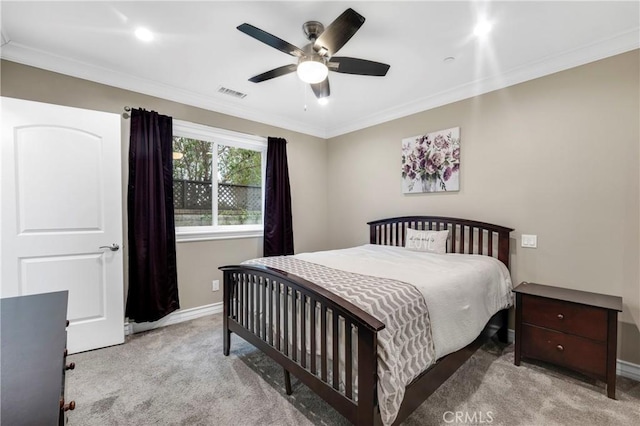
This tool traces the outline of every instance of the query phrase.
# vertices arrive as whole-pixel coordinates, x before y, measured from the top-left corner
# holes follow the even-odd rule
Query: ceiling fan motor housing
[[[320,62],[326,64],[328,57],[324,56],[321,52],[316,51],[314,48],[314,43],[312,42],[304,46],[300,49],[304,52],[304,55],[300,57],[298,63],[306,61],[313,61]]]

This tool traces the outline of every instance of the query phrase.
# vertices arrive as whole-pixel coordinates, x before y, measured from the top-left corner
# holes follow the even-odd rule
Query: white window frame
[[[189,122],[173,119],[173,136],[190,138],[210,142],[212,146],[212,208],[213,226],[184,226],[175,228],[177,242],[181,242],[228,239],[263,237],[264,225],[264,212],[266,164],[267,138],[259,136],[251,135]],[[249,225],[217,225],[218,215],[218,168],[217,160],[218,144],[257,151],[261,152],[262,198],[262,223]]]

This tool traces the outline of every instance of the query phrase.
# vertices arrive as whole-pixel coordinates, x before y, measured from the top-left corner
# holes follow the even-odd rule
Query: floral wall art
[[[458,127],[402,139],[402,183],[403,193],[416,193],[454,191],[459,191],[460,149],[460,128]]]

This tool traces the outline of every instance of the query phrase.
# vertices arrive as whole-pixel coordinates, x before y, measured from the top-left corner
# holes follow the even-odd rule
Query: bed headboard
[[[509,234],[514,229],[506,227],[471,220],[447,217],[431,216],[408,216],[384,219],[368,222],[370,229],[370,244],[401,246],[405,245],[406,228],[421,230],[450,230],[447,246],[447,253],[459,253],[487,255],[498,258],[509,268],[509,247],[510,243]]]

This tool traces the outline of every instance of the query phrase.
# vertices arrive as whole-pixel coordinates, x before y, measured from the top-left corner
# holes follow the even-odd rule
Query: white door
[[[0,296],[8,297],[69,289],[68,317],[69,322],[67,348],[72,353],[123,343],[124,335],[123,254],[122,245],[121,148],[120,115],[2,97],[0,101],[2,120],[0,236]]]

